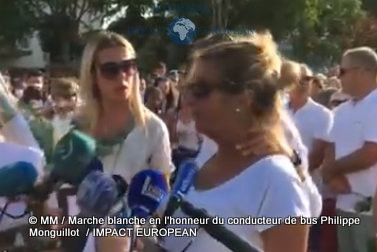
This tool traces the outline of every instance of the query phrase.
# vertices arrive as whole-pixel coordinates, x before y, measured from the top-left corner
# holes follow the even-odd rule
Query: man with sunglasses
[[[375,231],[370,211],[370,203],[365,212],[359,209],[360,205],[369,201],[367,200],[375,194],[377,183],[377,85],[376,81],[377,75],[377,55],[371,48],[361,47],[346,51],[342,58],[339,75],[344,93],[352,96],[350,100],[342,104],[335,110],[334,123],[330,134],[331,148],[331,158],[332,162],[328,162],[323,168],[323,177],[325,182],[331,186],[336,179],[343,178],[343,185],[333,189],[338,192],[336,203],[337,214],[343,217],[360,218],[360,224],[348,227],[338,226],[338,243],[340,252],[355,251],[371,251],[371,245],[375,238]]]
[[[332,124],[332,112],[324,106],[316,102],[311,98],[311,94],[313,82],[313,76],[311,71],[307,65],[301,63],[299,73],[296,73],[296,79],[289,91],[289,101],[287,105],[289,114],[293,120],[308,151],[309,163],[309,169],[317,186],[321,187],[321,181],[318,169],[323,161],[326,144],[326,140]],[[314,225],[311,229],[309,251],[318,251],[320,248],[320,225]],[[320,192],[322,188],[319,188]]]

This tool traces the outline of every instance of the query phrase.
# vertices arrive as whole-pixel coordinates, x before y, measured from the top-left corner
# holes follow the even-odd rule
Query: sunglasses
[[[301,78],[301,82],[302,81],[308,82],[314,79],[314,77],[310,76],[305,76]]]
[[[341,77],[348,73],[349,71],[360,68],[358,67],[351,67],[349,68],[341,68],[339,69],[339,73],[338,77]]]
[[[233,82],[229,81],[227,82],[225,81],[220,84],[216,85],[210,84],[206,82],[195,82],[187,83],[185,88],[184,89],[187,93],[194,97],[198,99],[201,99],[209,97],[213,91],[218,90],[222,91],[229,94],[236,94],[242,91],[243,87],[240,85],[238,85]]]
[[[102,76],[107,79],[112,80],[118,77],[121,72],[123,73],[132,74],[137,70],[137,64],[136,59],[129,59],[131,60],[126,60],[118,62],[107,62],[100,65],[99,64],[99,69]]]

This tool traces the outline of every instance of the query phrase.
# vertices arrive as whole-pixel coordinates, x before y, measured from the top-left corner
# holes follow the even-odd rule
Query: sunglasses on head
[[[130,60],[125,60],[118,62],[107,62],[100,65],[99,64],[99,68],[101,75],[107,79],[111,80],[117,78],[122,71],[122,73],[133,74],[134,71],[136,71],[137,67],[136,59],[128,59]]]

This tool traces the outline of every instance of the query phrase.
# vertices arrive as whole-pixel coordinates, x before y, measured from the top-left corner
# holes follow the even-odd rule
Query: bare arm
[[[327,147],[329,143],[319,139],[315,139],[314,143],[313,141],[313,146],[312,150],[309,155],[309,170],[312,171],[320,167],[324,160],[325,154],[325,150]]]
[[[279,252],[283,251],[298,252],[307,252],[307,245],[309,229],[309,225],[279,225],[266,230],[262,232],[261,235],[265,252]]]
[[[377,143],[371,142],[365,142],[363,146],[359,149],[352,153],[335,161],[333,165],[334,175],[343,175],[367,169],[371,166],[377,163]]]

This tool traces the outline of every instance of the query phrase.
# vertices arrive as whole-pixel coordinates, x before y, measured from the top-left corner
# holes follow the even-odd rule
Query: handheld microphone
[[[21,161],[0,168],[0,197],[11,197],[23,194],[27,194],[33,191],[35,182],[36,182],[38,175],[37,169],[30,163]]]
[[[255,248],[228,229],[223,225],[216,225],[210,220],[207,225],[201,225],[206,232],[212,237],[224,245],[229,249],[233,251],[240,252],[259,252]],[[182,211],[187,215],[194,218],[209,218],[209,220],[214,219],[203,209],[197,209],[190,203],[182,200],[180,206]]]
[[[123,200],[123,197],[127,191],[128,186],[121,176],[115,175],[110,176],[98,171],[93,171],[83,180],[78,189],[77,198],[77,203],[81,210],[78,216],[83,217],[87,217],[94,216],[101,217],[118,215],[127,217],[129,212]],[[80,229],[79,236],[63,239],[63,246],[66,251],[82,251],[86,244],[88,236],[84,234],[99,226],[97,225],[90,225],[86,224],[84,225],[79,225],[72,227]]]
[[[77,196],[77,203],[81,210],[81,215],[103,217],[107,215],[111,208],[115,203],[118,197],[119,193],[117,189],[117,185],[114,179],[110,176],[108,176],[103,173],[99,171],[92,172],[83,180],[78,189]]]
[[[87,135],[77,130],[70,130],[57,144],[52,159],[52,169],[49,175],[45,181],[37,186],[36,190],[37,192],[36,197],[44,199],[59,185],[67,183],[77,187],[90,172],[98,170],[102,171],[103,169],[101,161],[96,156],[96,143],[94,139]]]
[[[154,170],[145,170],[136,174],[132,179],[129,187],[128,196],[128,204],[132,212],[132,215],[137,217],[146,218],[152,215],[158,208],[163,200],[167,196],[168,190],[168,185],[164,175],[162,172]]]
[[[103,170],[101,162],[96,157],[96,143],[94,139],[87,135],[77,130],[72,130],[63,137],[58,143],[52,157],[53,163],[53,168],[51,172],[51,176],[58,179],[63,182],[76,186],[78,186],[85,177],[93,170]]]
[[[174,184],[172,189],[170,198],[164,216],[172,216],[177,209],[183,197],[187,194],[193,183],[199,169],[195,161],[193,160],[189,160],[184,162],[180,165],[178,173]]]

